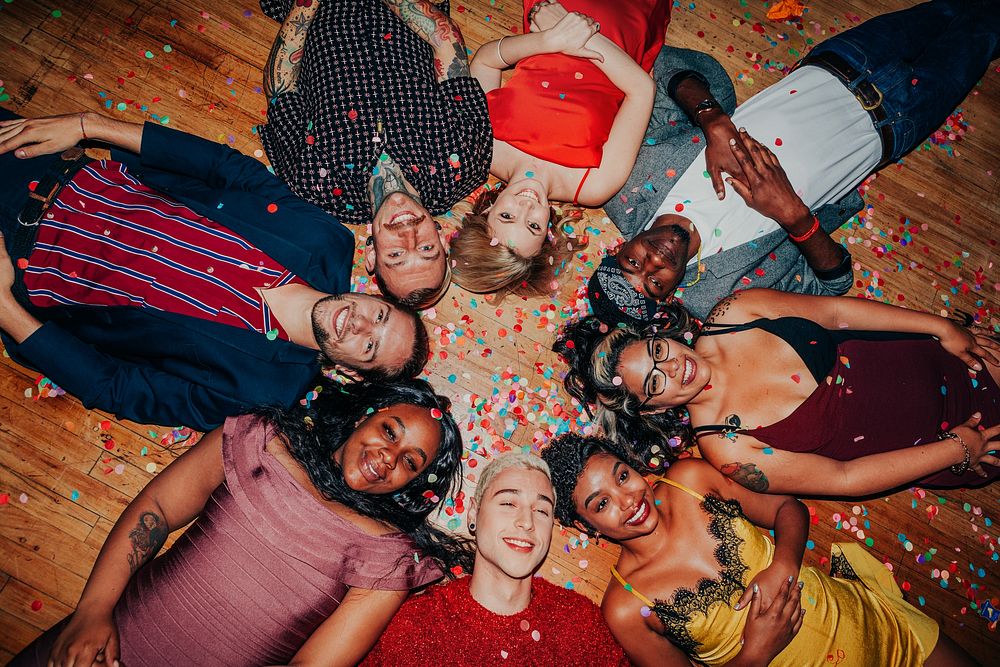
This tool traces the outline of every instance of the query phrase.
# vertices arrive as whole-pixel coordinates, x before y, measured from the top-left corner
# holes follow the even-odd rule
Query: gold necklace
[[[701,275],[703,268],[701,261],[703,244],[699,244],[696,262],[696,272],[697,274],[695,279],[689,283],[682,286],[683,289],[689,288],[696,284],[700,281]]]

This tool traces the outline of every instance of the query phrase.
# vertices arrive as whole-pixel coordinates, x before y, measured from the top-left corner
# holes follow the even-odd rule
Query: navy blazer
[[[71,306],[28,309],[45,324],[18,346],[4,336],[10,357],[43,373],[89,408],[98,408],[135,421],[208,430],[222,423],[226,417],[263,405],[291,406],[315,380],[319,367],[318,352],[281,339],[270,341],[260,333],[193,317],[134,307]],[[260,162],[226,146],[152,123],[145,123],[140,155],[114,150],[111,157],[127,165],[130,173],[144,183],[237,233],[318,290],[335,294],[349,291],[355,241],[352,233],[331,215],[296,196]],[[278,206],[274,214],[267,211],[269,203]]]

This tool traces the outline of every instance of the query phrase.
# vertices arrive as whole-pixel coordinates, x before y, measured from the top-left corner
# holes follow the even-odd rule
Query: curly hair
[[[555,517],[564,526],[572,526],[578,521],[590,534],[599,532],[578,514],[573,496],[581,474],[591,457],[598,454],[609,454],[631,465],[634,458],[621,444],[606,438],[594,436],[585,436],[570,432],[556,437],[541,449],[540,454],[551,470],[551,480],[556,494]]]
[[[694,443],[694,438],[687,412],[682,406],[657,413],[640,413],[639,406],[643,399],[630,393],[621,382],[619,368],[622,353],[629,344],[655,336],[673,339],[692,346],[701,328],[696,321],[682,306],[671,304],[664,307],[666,317],[643,327],[625,326],[611,327],[592,315],[568,322],[558,333],[552,349],[570,365],[564,381],[565,390],[580,402],[589,414],[591,405],[594,409],[592,417],[606,436],[626,446],[631,453],[630,463],[643,472],[652,472],[667,466],[683,451]]]
[[[580,215],[580,209],[574,207],[552,208],[549,220],[549,231],[539,253],[532,257],[523,257],[509,247],[494,244],[494,233],[490,228],[486,213],[503,190],[503,186],[491,190],[484,190],[473,202],[471,212],[465,215],[461,227],[452,238],[450,246],[454,282],[466,290],[476,293],[496,293],[501,299],[512,293],[521,296],[547,295],[555,291],[552,287],[553,280],[566,275],[565,266],[576,252],[587,245],[583,237],[571,236],[567,229],[567,220]]]
[[[455,537],[432,526],[427,520],[461,486],[461,459],[463,447],[460,431],[449,412],[450,400],[436,394],[427,382],[414,378],[389,385],[367,382],[342,386],[322,377],[312,399],[303,401],[289,409],[263,408],[255,412],[263,419],[271,423],[287,443],[290,453],[304,467],[317,490],[326,498],[340,503],[364,515],[389,524],[408,534],[422,553],[431,558],[447,573],[456,564],[471,572],[473,551],[469,542]],[[378,410],[398,404],[408,404],[441,411],[439,452],[423,472],[396,493],[379,495],[355,491],[347,485],[341,469],[333,460],[333,454],[343,446],[359,423]]]

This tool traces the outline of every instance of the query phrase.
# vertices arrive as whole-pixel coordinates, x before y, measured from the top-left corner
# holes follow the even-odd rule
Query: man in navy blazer
[[[427,360],[427,333],[414,312],[378,297],[349,293],[354,246],[353,234],[329,214],[296,196],[260,163],[228,147],[152,123],[137,125],[89,113],[24,120],[0,109],[0,229],[4,234],[0,259],[0,332],[10,358],[40,371],[88,407],[98,408],[135,421],[207,429],[218,426],[226,417],[260,405],[289,406],[310,387],[324,362],[355,378],[390,379],[417,374]],[[151,199],[187,209],[190,218],[233,238],[284,273],[289,282],[252,283],[238,299],[252,304],[251,320],[275,324],[256,328],[250,320],[226,321],[140,302],[126,305],[101,303],[99,296],[123,291],[78,274],[38,265],[52,256],[37,249],[35,240],[65,220],[63,200],[75,194],[81,174],[103,178],[101,168],[124,179],[123,196],[128,197],[133,183]],[[110,162],[91,161],[74,146],[83,138],[114,145]],[[86,255],[85,271],[98,264],[98,275],[137,274],[128,263]],[[25,285],[46,271],[69,283],[70,297]],[[113,203],[114,222],[143,226],[140,208]],[[184,234],[169,227],[156,230],[166,245]],[[76,220],[108,214],[78,209]],[[155,245],[136,252],[162,260]],[[148,292],[162,291],[158,275],[153,275]],[[243,263],[238,269],[258,269]]]

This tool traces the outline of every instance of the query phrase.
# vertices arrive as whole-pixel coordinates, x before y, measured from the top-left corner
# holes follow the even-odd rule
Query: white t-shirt
[[[803,66],[738,107],[732,118],[736,128],[745,127],[749,134],[775,153],[797,193],[811,210],[842,198],[878,165],[882,152],[881,141],[869,114],[839,79],[819,67]],[[691,219],[702,238],[702,257],[733,248],[778,229],[777,223],[749,208],[741,197],[726,183],[726,199],[719,201],[708,177],[704,149],[675,184],[645,229],[662,213],[675,213]]]

